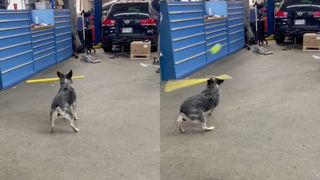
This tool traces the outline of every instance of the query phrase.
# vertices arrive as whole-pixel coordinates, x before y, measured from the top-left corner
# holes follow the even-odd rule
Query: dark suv
[[[103,31],[102,46],[105,52],[111,51],[113,45],[123,45],[124,47],[128,47],[132,41],[151,40],[151,47],[152,51],[157,51],[159,26],[158,23],[158,14],[154,8],[152,7],[150,2],[126,2],[124,3],[116,3],[111,6],[109,11],[102,25],[103,27]]]
[[[320,0],[283,0],[278,11],[276,12],[275,17],[275,39],[278,44],[284,42],[285,36],[291,36],[302,37],[304,33],[313,32],[320,32]]]

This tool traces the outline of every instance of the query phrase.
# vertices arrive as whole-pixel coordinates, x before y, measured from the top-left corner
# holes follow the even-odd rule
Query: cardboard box
[[[303,42],[303,46],[316,46],[320,47],[320,34],[312,33],[306,33],[305,35],[304,33]]]
[[[131,43],[130,54],[133,55],[137,55],[141,56],[144,55],[149,56],[151,52],[151,41],[146,41],[148,42],[142,41],[134,41],[132,42]]]
[[[57,1],[56,9],[63,9],[64,8],[64,4],[63,0],[57,0],[56,3]]]

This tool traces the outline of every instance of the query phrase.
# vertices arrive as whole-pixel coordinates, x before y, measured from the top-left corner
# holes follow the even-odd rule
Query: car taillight
[[[280,10],[278,11],[277,12],[275,15],[276,18],[287,18],[288,16],[288,12],[285,12]]]
[[[105,19],[102,24],[104,25],[102,26],[115,26],[115,20],[107,19]]]
[[[316,18],[320,18],[320,11],[317,11],[313,13],[313,16]]]
[[[140,20],[140,25],[143,26],[155,26],[156,24],[156,20],[152,18],[147,18],[149,19],[144,19]]]

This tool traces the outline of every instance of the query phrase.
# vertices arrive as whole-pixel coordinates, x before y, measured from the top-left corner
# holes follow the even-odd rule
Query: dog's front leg
[[[208,116],[211,116],[214,110],[212,108],[210,111],[209,109]]]
[[[208,127],[207,124],[207,118],[205,114],[206,113],[203,113],[203,117],[202,128],[204,130],[211,131],[215,129],[215,127],[213,126]]]

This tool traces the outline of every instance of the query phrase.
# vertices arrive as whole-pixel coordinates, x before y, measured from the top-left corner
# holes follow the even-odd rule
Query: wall
[[[20,9],[25,9],[25,1],[23,0],[10,0],[10,5],[9,3],[8,9],[14,9],[14,8],[13,4],[16,3],[17,5],[17,9],[22,10]]]

